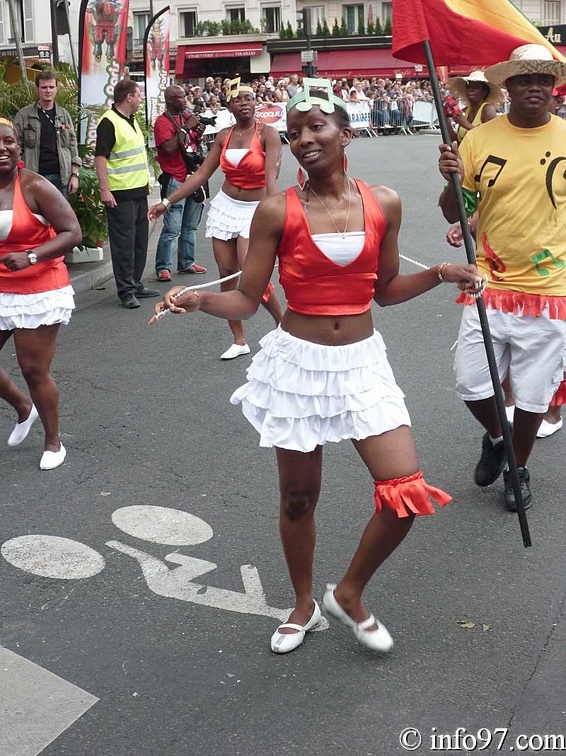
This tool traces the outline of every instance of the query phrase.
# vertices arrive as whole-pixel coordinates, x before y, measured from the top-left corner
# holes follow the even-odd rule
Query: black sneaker
[[[523,467],[518,467],[518,474],[523,501],[525,510],[531,508],[532,498],[532,493],[530,487],[530,474],[527,468]],[[505,488],[505,508],[511,512],[516,512],[517,509],[510,471],[506,470],[503,472]]]
[[[139,308],[140,304],[136,297],[132,294],[128,294],[122,298],[122,306],[127,309],[132,309]]]
[[[161,291],[153,289],[146,287],[144,287],[140,290],[136,291],[136,298],[144,298],[157,297],[162,296]]]
[[[490,440],[488,433],[485,433],[482,440],[482,451],[480,459],[476,466],[474,477],[474,482],[479,486],[484,487],[490,485],[498,479],[506,463],[506,454],[503,440],[493,445]]]

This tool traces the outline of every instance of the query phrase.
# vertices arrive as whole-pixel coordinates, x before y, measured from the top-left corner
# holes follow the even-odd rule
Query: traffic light
[[[311,9],[305,6],[301,11],[297,11],[297,37],[303,36],[310,40],[311,32]]]

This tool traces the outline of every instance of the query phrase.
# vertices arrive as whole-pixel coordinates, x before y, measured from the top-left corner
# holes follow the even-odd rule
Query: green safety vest
[[[138,125],[134,120],[135,133],[127,120],[112,109],[105,112],[99,120],[98,124],[105,118],[109,119],[115,127],[115,143],[107,163],[108,185],[110,191],[135,189],[148,185],[150,178],[144,137]]]

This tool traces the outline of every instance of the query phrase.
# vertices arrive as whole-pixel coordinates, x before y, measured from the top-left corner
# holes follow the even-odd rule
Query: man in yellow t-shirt
[[[484,124],[471,131],[458,149],[456,145],[441,145],[440,171],[447,180],[452,172],[459,175],[469,216],[478,211],[477,266],[487,279],[484,299],[501,380],[510,369],[516,408],[513,431],[513,441],[525,507],[531,506],[530,474],[526,466],[543,413],[562,378],[566,348],[566,160],[566,123],[547,112],[554,87],[566,83],[566,65],[553,60],[550,52],[541,45],[525,45],[513,51],[509,60],[486,69],[486,79],[498,86],[505,83],[511,102],[509,114]],[[486,431],[474,478],[480,487],[493,483],[505,468],[505,451],[476,307],[464,307],[456,354],[457,392]],[[451,223],[459,219],[454,191],[450,182],[439,199],[443,214]],[[516,508],[510,476],[505,473],[505,506],[513,512]]]

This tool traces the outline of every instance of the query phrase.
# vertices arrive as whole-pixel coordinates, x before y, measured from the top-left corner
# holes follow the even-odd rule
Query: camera
[[[206,126],[215,126],[217,117],[216,116],[212,117],[207,117],[200,115],[199,116],[198,115],[200,123]]]
[[[196,171],[203,162],[204,162],[205,158],[200,152],[190,148],[192,146],[188,145],[184,152],[185,161],[187,168],[191,173]]]
[[[453,117],[461,114],[462,112],[457,100],[453,96],[449,96],[445,98],[443,105],[446,116]]]

